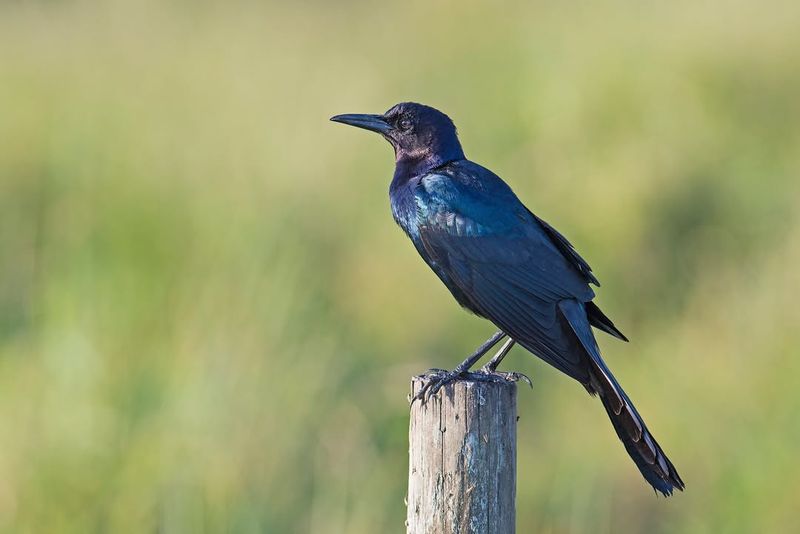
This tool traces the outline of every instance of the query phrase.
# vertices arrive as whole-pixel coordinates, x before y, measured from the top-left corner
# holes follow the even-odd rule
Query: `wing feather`
[[[491,235],[483,236],[459,236],[451,234],[442,228],[428,225],[420,227],[420,237],[427,252],[462,291],[468,294],[480,314],[493,322],[515,340],[561,371],[584,383],[587,379],[587,370],[582,361],[582,351],[575,351],[574,336],[564,330],[558,321],[557,302],[566,298],[592,299],[593,294],[586,283],[578,279],[576,274],[564,264],[564,259],[547,247],[537,244],[535,239],[509,239]]]
[[[588,380],[583,351],[576,343],[575,336],[563,321],[556,305],[565,298],[587,303],[595,296],[588,284],[592,279],[588,266],[574,251],[567,241],[524,207],[509,188],[493,174],[481,168],[471,170],[481,175],[481,182],[476,182],[470,173],[455,170],[447,174],[430,174],[421,178],[415,191],[416,213],[416,235],[428,261],[458,294],[468,295],[471,310],[490,320],[519,343],[558,369],[584,383]]]

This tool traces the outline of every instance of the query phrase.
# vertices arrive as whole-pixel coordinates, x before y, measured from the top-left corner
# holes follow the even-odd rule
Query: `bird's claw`
[[[506,375],[506,380],[517,382],[521,380],[527,383],[530,388],[533,389],[532,381],[526,374],[518,372],[499,373]]]
[[[480,368],[478,372],[507,381],[517,382],[520,381],[524,381],[533,389],[533,385],[531,379],[523,373],[517,372],[512,372],[498,371],[492,368],[487,364]]]
[[[419,391],[410,399],[410,403],[413,407],[414,402],[419,400],[423,404],[427,403],[429,399],[433,396],[444,386],[456,380],[465,373],[457,371],[449,371],[433,368],[424,374],[418,376],[423,380],[423,384]]]

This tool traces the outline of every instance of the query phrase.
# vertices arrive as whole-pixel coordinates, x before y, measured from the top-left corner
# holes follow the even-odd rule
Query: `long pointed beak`
[[[391,130],[391,125],[384,119],[382,115],[360,114],[342,114],[331,117],[330,121],[338,122],[367,130],[384,134]]]

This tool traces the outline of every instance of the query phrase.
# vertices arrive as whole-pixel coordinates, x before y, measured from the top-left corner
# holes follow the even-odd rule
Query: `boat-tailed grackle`
[[[400,103],[381,115],[352,114],[338,115],[330,119],[381,134],[395,148],[396,166],[389,190],[392,214],[422,257],[464,308],[494,323],[499,330],[474,353],[451,372],[433,371],[419,396],[423,401],[445,384],[467,372],[470,367],[505,336],[509,340],[482,370],[490,377],[515,342],[583,385],[591,395],[599,395],[617,434],[648,483],[664,495],[671,495],[674,489],[685,489],[680,476],[603,360],[591,326],[623,340],[628,340],[592,301],[595,295],[589,284],[600,286],[590,267],[565,237],[525,207],[506,183],[489,170],[466,159],[451,118],[436,109],[416,103]]]

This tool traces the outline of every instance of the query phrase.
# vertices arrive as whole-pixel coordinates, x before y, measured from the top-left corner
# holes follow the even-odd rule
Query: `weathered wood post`
[[[477,533],[508,534],[515,532],[516,457],[516,383],[512,381],[475,381],[468,376],[446,386],[426,403],[414,402],[411,409],[410,420],[409,480],[407,502],[407,534]],[[424,384],[422,377],[414,377],[411,384],[412,398]]]

